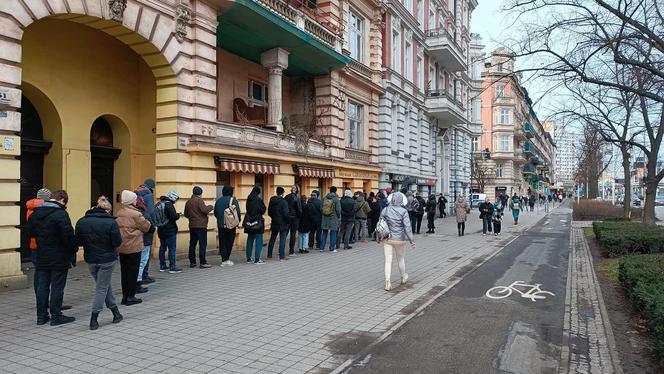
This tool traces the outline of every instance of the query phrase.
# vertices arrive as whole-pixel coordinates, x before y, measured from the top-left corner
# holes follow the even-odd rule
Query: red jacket
[[[35,198],[27,201],[26,204],[27,211],[26,212],[26,221],[27,223],[27,219],[31,216],[34,211],[34,209],[43,204],[44,200]],[[29,248],[34,251],[37,247],[36,239],[32,236],[30,239]]]

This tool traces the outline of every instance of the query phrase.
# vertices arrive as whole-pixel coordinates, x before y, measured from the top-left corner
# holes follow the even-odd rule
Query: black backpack
[[[159,228],[164,226],[169,223],[169,220],[165,212],[165,209],[166,203],[160,200],[155,206],[154,217],[153,216],[154,221],[154,225]]]

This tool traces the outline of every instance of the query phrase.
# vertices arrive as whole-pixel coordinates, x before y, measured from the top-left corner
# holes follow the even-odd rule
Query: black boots
[[[122,321],[123,320],[123,316],[121,315],[119,310],[117,306],[111,308],[111,310],[113,314],[113,323],[118,323]]]
[[[98,320],[99,312],[92,312],[91,317],[89,328],[91,330],[97,330],[99,327]]]
[[[141,303],[142,301],[142,299],[134,297],[128,297],[122,299],[121,304],[124,305],[129,306]]]
[[[58,316],[51,316],[50,324],[51,326],[55,326],[73,322],[75,321],[75,317],[71,317],[62,315]]]

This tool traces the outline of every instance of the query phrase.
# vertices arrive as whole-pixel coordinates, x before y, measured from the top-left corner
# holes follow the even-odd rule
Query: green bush
[[[662,362],[664,362],[664,255],[658,254],[652,255],[646,255],[626,256],[620,259],[619,272],[619,279],[626,289],[631,301],[636,308],[643,313],[647,325],[655,342],[655,347]]]
[[[664,252],[664,227],[652,225],[646,225],[638,222],[620,221],[593,222],[593,231],[596,238],[609,257],[620,256],[630,254],[638,254],[657,253]]]
[[[580,221],[594,221],[607,219],[628,220],[623,217],[623,205],[614,205],[608,201],[583,199],[572,204],[573,214],[573,220]],[[631,207],[631,215],[632,219],[636,219],[642,216],[642,208]]]

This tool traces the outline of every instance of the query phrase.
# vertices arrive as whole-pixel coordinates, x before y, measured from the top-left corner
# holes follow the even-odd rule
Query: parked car
[[[482,193],[472,193],[470,197],[470,203],[471,207],[473,207],[477,206],[485,200],[486,196],[486,194]]]
[[[634,197],[632,201],[632,205],[635,206],[641,206],[642,202],[638,197]]]

